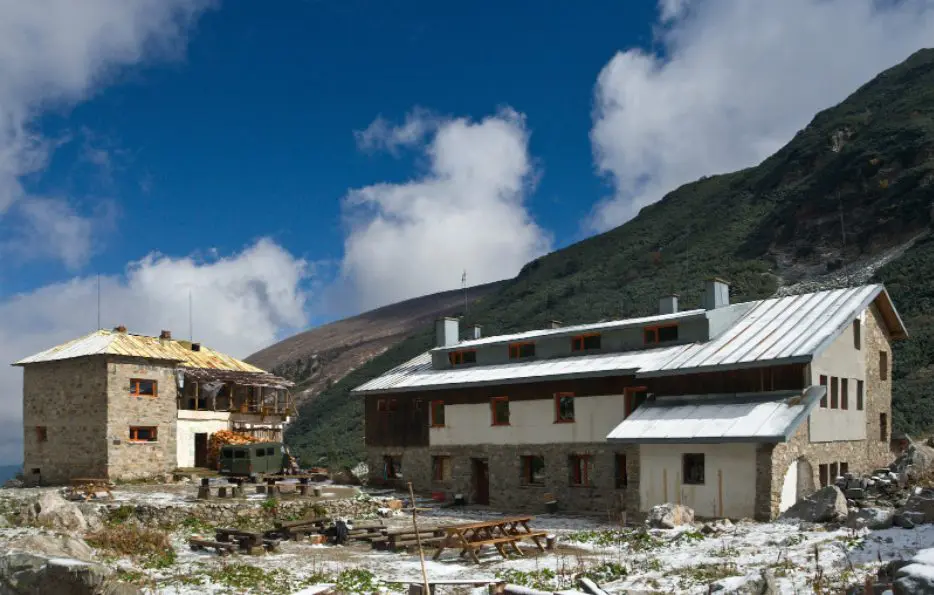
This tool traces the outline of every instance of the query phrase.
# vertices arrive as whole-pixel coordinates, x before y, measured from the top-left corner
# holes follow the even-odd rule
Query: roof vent
[[[200,343],[192,343],[191,346],[191,350],[197,352],[201,350],[201,346]]]
[[[119,326],[114,327],[113,331],[119,333],[125,333],[127,332],[127,328],[123,325],[119,325]]]
[[[459,321],[457,318],[443,317],[436,320],[435,328],[436,330],[436,347],[445,347],[454,345],[458,342],[459,336]]]
[[[163,340],[171,340],[172,336],[170,330],[162,330],[159,338]]]
[[[561,328],[564,324],[560,321],[554,320],[550,320],[549,323],[549,328],[554,329]]]
[[[674,314],[678,312],[678,304],[679,296],[676,294],[672,294],[667,296],[663,296],[659,301],[659,315]]]
[[[729,283],[723,279],[717,278],[713,278],[705,281],[705,290],[703,300],[705,309],[712,310],[730,305],[729,292]]]

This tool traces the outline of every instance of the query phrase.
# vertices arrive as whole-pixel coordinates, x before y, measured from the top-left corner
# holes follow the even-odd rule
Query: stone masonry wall
[[[532,513],[545,512],[546,493],[557,499],[560,509],[565,512],[617,513],[624,509],[639,514],[639,466],[637,445],[581,444],[440,446],[430,448],[384,449],[369,449],[369,462],[372,478],[382,478],[382,455],[402,456],[403,481],[412,481],[415,489],[421,493],[444,492],[449,500],[456,494],[464,494],[472,504],[476,497],[473,476],[473,459],[483,459],[488,463],[490,507],[498,510]],[[590,486],[571,486],[570,455],[591,455]],[[527,485],[522,481],[522,457],[527,455],[544,457],[544,479],[541,484]],[[448,457],[449,477],[439,481],[432,480],[432,459],[435,455]],[[628,482],[626,488],[616,488],[616,453],[626,454]]]
[[[107,376],[108,408],[106,438],[109,451],[108,477],[112,479],[132,479],[149,477],[170,471],[176,467],[177,451],[176,447],[177,391],[174,368],[170,363],[156,364],[142,360],[126,358],[110,358],[107,363]],[[141,396],[130,395],[130,380],[136,378],[157,381],[156,397]],[[157,427],[157,440],[153,442],[130,442],[130,426]]]
[[[32,484],[66,484],[71,477],[100,477],[106,475],[107,455],[106,428],[107,419],[106,390],[106,362],[101,356],[75,359],[24,366],[23,399],[24,448],[24,474],[26,481]],[[40,441],[38,426],[45,428],[45,441]]]
[[[890,448],[891,426],[892,353],[891,343],[880,315],[874,306],[869,309],[863,325],[864,341],[862,347],[866,352],[865,388],[866,432],[867,440],[811,443],[809,439],[809,420],[805,421],[789,442],[760,446],[757,453],[757,478],[756,517],[760,520],[773,518],[778,515],[784,477],[790,465],[802,457],[809,463],[813,477],[810,485],[819,487],[819,465],[846,462],[850,473],[868,473],[874,469],[887,466],[894,458]],[[880,373],[880,351],[888,352],[889,370],[888,378],[883,380]],[[886,417],[886,440],[880,440],[880,416],[883,412]]]

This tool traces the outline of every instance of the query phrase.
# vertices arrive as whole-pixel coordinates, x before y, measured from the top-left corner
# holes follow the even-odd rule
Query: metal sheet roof
[[[98,355],[111,355],[143,358],[177,362],[179,366],[200,369],[211,369],[258,373],[266,373],[265,371],[228,355],[203,346],[197,351],[192,351],[190,342],[138,335],[108,330],[100,330],[49,349],[20,360],[12,365],[24,365]]]
[[[477,339],[462,341],[454,345],[434,348],[433,351],[445,352],[494,344],[530,341],[535,339],[577,335],[592,332],[604,331],[687,319],[697,317],[703,317],[707,311],[703,309],[694,309],[668,314],[576,325],[545,329],[540,329],[518,333],[503,335],[498,335]]]
[[[356,388],[353,392],[397,392],[433,388],[453,388],[471,385],[521,383],[544,379],[635,374],[641,377],[648,377],[799,361],[807,362],[825,349],[861,311],[877,300],[895,338],[908,336],[884,287],[880,285],[864,286],[748,302],[743,305],[745,312],[722,334],[707,342],[673,346],[666,348],[542,359],[497,365],[478,365],[436,370],[431,368],[431,352],[427,352]],[[553,331],[580,332],[584,329],[608,328],[608,322],[495,337],[460,343],[456,347],[475,346],[482,342],[493,343],[545,336]],[[661,317],[647,317],[614,322],[619,326],[657,321]],[[697,315],[697,310],[681,314]]]
[[[883,291],[882,285],[869,285],[756,301],[750,310],[719,336],[708,342],[696,343],[662,365],[640,369],[638,375],[644,377],[684,373],[689,370],[698,371],[709,368],[739,367],[760,365],[766,362],[808,361],[832,342],[846,326]]]
[[[607,435],[609,442],[646,444],[661,443],[777,442],[789,439],[825,393],[827,387],[815,386],[803,391],[785,391],[724,395],[704,395],[673,397],[657,397],[646,402]]]

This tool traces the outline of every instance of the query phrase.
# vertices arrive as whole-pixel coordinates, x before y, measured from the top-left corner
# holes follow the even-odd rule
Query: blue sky
[[[857,87],[934,39],[934,10],[928,0],[879,3],[869,0],[704,0],[438,3],[286,0],[272,4],[211,0],[39,0],[0,0],[0,361],[10,362],[97,328],[99,283],[102,327],[124,324],[133,332],[188,334],[188,294],[192,295],[195,338],[241,357],[308,326],[416,295],[457,287],[466,268],[471,284],[512,277],[529,259],[623,223],[679,185],[707,175],[754,165],[784,144],[820,110],[839,102]],[[0,368],[0,461],[19,461],[22,434],[20,369]]]

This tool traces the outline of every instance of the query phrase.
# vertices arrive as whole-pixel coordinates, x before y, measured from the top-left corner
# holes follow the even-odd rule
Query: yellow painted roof
[[[165,340],[155,337],[131,334],[109,330],[99,330],[85,336],[65,343],[20,360],[13,365],[17,366],[97,355],[116,355],[178,362],[180,366],[186,367],[260,373],[266,373],[262,369],[235,358],[202,345],[199,351],[192,351],[191,342],[180,340]]]

